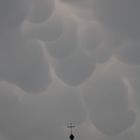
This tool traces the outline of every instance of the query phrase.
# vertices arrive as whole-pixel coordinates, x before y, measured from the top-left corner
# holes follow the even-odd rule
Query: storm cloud
[[[66,127],[71,123],[76,126],[73,131],[76,140],[83,140],[138,140],[140,137],[139,133],[140,127],[139,119],[140,105],[140,49],[139,45],[140,33],[139,27],[140,23],[140,2],[137,0],[82,0],[0,0],[0,138],[3,140],[21,140],[46,139],[50,140],[59,139],[57,140],[69,139],[70,130]]]

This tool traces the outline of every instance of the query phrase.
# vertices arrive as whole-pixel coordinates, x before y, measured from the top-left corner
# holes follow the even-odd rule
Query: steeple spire
[[[74,140],[75,137],[74,137],[72,129],[76,127],[71,123],[69,123],[71,124],[66,127],[70,128],[70,137],[69,135],[70,140]]]

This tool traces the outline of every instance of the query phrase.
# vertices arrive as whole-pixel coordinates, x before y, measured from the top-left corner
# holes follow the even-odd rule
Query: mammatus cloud
[[[93,6],[93,1],[91,0],[86,0],[88,1],[82,0],[60,0],[61,2],[66,4],[71,5],[74,7],[75,5],[78,9],[80,7],[81,8],[85,8],[83,9],[88,8],[92,8]]]
[[[90,115],[90,117],[93,123],[96,127],[100,131],[105,134],[114,136],[119,134],[124,131],[128,128],[131,127],[135,120],[135,114],[134,112],[129,110],[128,105],[128,90],[125,84],[119,75],[115,75],[114,71],[113,74],[109,69],[101,73],[97,74],[91,79],[87,82],[83,88],[83,92],[85,100],[86,103],[89,109]]]
[[[35,38],[45,42],[48,41],[53,41],[58,39],[61,35],[63,31],[63,25],[65,21],[64,17],[58,6],[57,4],[56,7],[53,12],[52,15],[49,19],[45,21],[40,23],[36,23],[36,24],[31,22],[28,20],[25,21],[25,24],[23,24],[22,31],[24,35],[25,36],[29,39],[31,39]]]
[[[31,0],[0,0],[0,129],[1,139],[18,140],[47,139],[52,140],[56,139],[60,140],[64,139],[68,139],[69,132],[66,126],[72,121],[77,127],[75,130],[76,139],[97,140],[135,140],[139,139],[139,94],[140,90],[139,85],[140,81],[139,64],[139,39],[140,35],[139,24],[139,12],[140,2],[136,0],[131,1],[127,0],[110,1],[106,0]],[[131,102],[130,93],[133,98],[134,108]]]
[[[64,15],[63,19],[64,18],[63,24],[63,28],[62,33],[58,39],[54,41],[49,41],[45,43],[47,51],[51,54],[49,55],[51,55],[55,58],[57,59],[61,59],[67,57],[73,53],[76,49],[78,46],[78,24],[74,19],[70,17],[65,17]]]
[[[140,57],[139,52],[140,48],[140,44],[139,40],[125,40],[118,48],[117,50],[116,48],[115,54],[118,59],[127,64],[140,64]]]
[[[29,14],[29,18],[28,20],[33,23],[39,23],[44,21],[48,19],[52,14],[55,8],[55,0],[42,0],[40,1],[36,0],[32,0],[32,2],[31,9]]]
[[[66,126],[70,123],[67,123],[72,121],[77,126],[81,124],[85,121],[87,114],[87,112],[85,108],[83,100],[80,94],[80,91],[76,88],[75,87],[73,88],[66,85],[61,81],[56,78],[54,80],[48,89],[46,94],[47,94],[51,102],[50,103],[50,114],[52,113],[51,118],[54,118],[54,122],[59,125],[67,127]],[[51,111],[52,109],[52,112]],[[48,112],[49,114],[49,111]],[[53,119],[52,120],[53,122]]]
[[[0,84],[0,105],[1,103],[0,107],[1,113],[1,117],[9,110],[15,106],[20,102],[20,98],[23,96],[24,92],[20,92],[21,89],[20,89],[16,86],[10,83],[3,81],[1,81]]]
[[[89,78],[92,74],[95,68],[95,62],[88,56],[80,50],[76,50],[71,56],[62,60],[54,60],[54,69],[55,71],[57,76],[65,83],[71,86],[77,86],[81,84]]]
[[[91,21],[93,22],[88,22],[83,25],[81,25],[79,36],[80,36],[79,39],[80,43],[80,47],[87,51],[92,52],[94,52],[96,48],[100,46],[105,36],[105,32],[104,31],[100,25],[99,23],[95,22]]]
[[[89,56],[93,58],[93,60],[96,60],[96,63],[105,63],[112,55],[112,51],[115,46],[117,46],[116,44],[120,42],[118,40],[118,42],[111,36],[113,36],[112,33],[102,27],[99,22],[93,21],[88,21],[90,22],[85,22],[81,27],[79,31],[79,44],[80,48],[82,48]]]
[[[23,21],[27,16],[30,9],[31,4],[31,0],[23,0],[25,1],[19,0],[15,0],[11,1],[9,0],[3,1],[4,0],[0,1],[0,26],[1,30],[6,29],[4,30],[8,30],[12,28],[17,28],[15,27],[20,26]]]
[[[51,140],[54,138],[58,138],[60,139],[64,137],[61,137],[66,135],[61,135],[64,133],[62,128],[67,126],[70,121],[73,120],[73,121],[77,126],[84,122],[86,118],[86,111],[84,107],[83,102],[79,94],[78,89],[67,87],[65,84],[58,80],[56,80],[48,89],[47,93],[43,94],[35,95],[29,95],[25,94],[22,98],[22,99],[12,110],[5,112],[8,114],[5,114],[3,120],[1,120],[1,127],[0,127],[2,134],[6,137],[10,139],[25,139],[40,138],[42,139],[47,138]]]
[[[139,102],[140,104],[139,99],[140,101],[140,93],[139,95],[140,87],[140,82],[139,84],[140,80],[140,76],[139,78],[140,70],[140,66],[138,65],[133,65],[125,64],[124,67],[124,73],[125,77],[127,77],[129,83],[130,83],[133,93],[134,91],[133,95],[134,101],[137,108],[139,109],[140,105]]]
[[[137,39],[139,39],[140,35],[139,24],[140,23],[139,16],[139,8],[140,2],[137,0],[132,1],[126,0],[113,1],[107,0],[93,0],[93,9],[96,17],[100,20],[104,27],[105,26],[113,30],[116,32],[120,32],[126,36]]]
[[[43,51],[41,42],[38,40],[31,40],[27,41],[23,40],[17,42],[17,37],[16,39],[11,41],[9,37],[9,40],[3,44],[0,45],[4,45],[6,44],[5,48],[1,50],[1,58],[0,63],[1,67],[0,74],[0,79],[3,80],[14,83],[15,84],[24,90],[28,92],[40,92],[45,89],[49,84],[51,81],[51,79],[49,67],[47,60],[43,54]],[[16,45],[14,46],[10,46],[10,44],[12,45]],[[6,48],[7,46],[7,50]]]

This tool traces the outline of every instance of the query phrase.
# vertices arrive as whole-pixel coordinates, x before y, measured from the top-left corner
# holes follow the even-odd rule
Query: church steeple
[[[74,140],[75,136],[74,135],[72,129],[76,127],[71,123],[69,123],[71,124],[66,127],[70,128],[70,134],[69,138],[70,140]]]

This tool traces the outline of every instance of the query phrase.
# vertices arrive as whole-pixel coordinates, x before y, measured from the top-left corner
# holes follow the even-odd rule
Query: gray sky
[[[75,140],[140,140],[140,46],[140,15],[140,4],[139,0],[47,0],[0,0],[0,140],[64,140],[69,139],[69,131],[67,126],[71,122],[78,127],[74,128]]]

